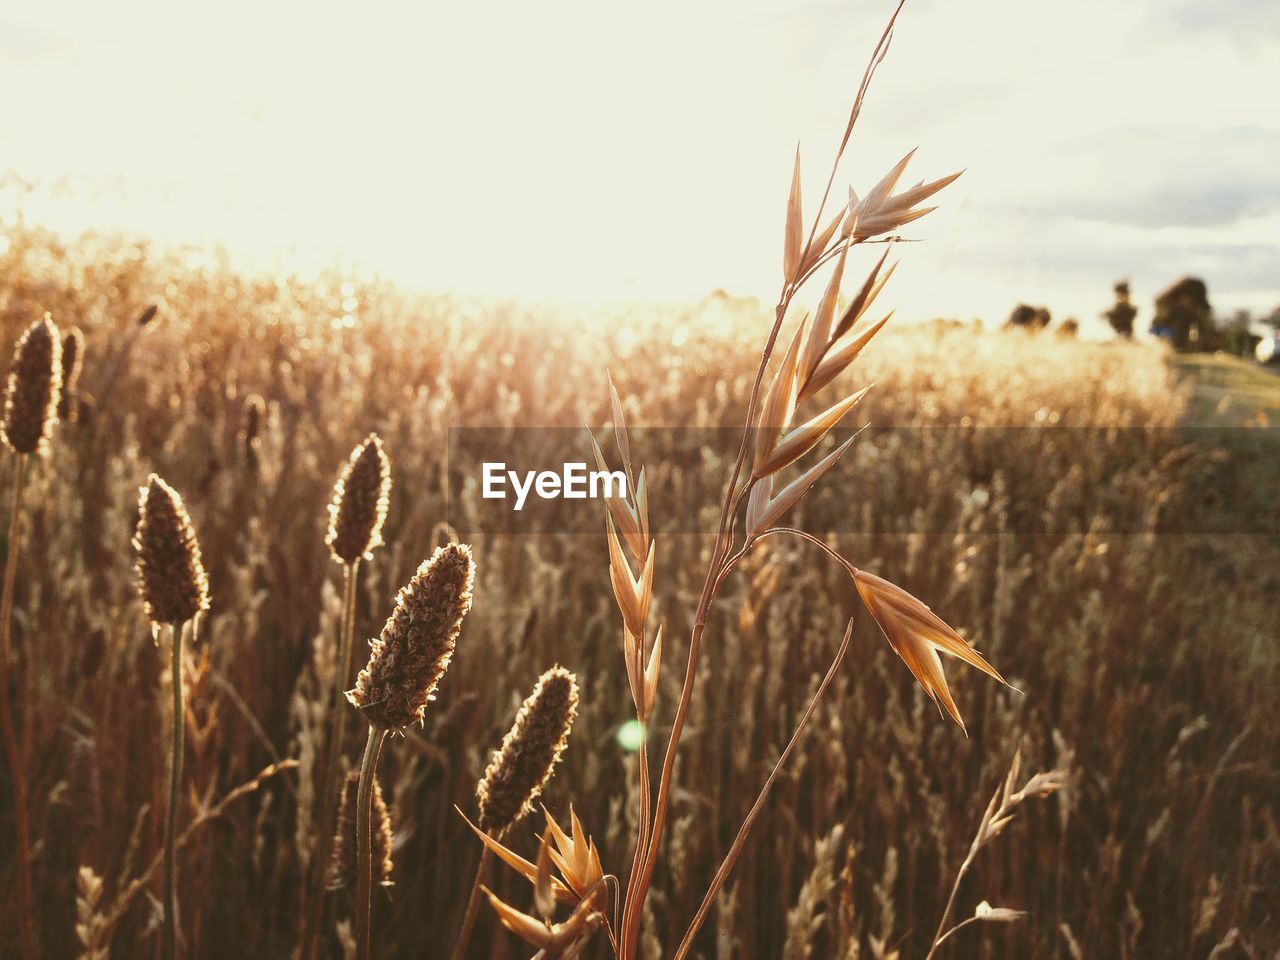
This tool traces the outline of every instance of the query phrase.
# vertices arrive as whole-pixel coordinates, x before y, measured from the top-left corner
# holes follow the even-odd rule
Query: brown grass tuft
[[[58,330],[48,313],[30,326],[18,340],[7,388],[2,429],[4,440],[16,453],[44,455],[48,447],[48,438],[55,424],[62,377],[61,345]]]
[[[372,641],[370,659],[347,697],[375,728],[395,731],[420,720],[450,662],[463,619],[471,607],[475,566],[469,546],[459,544],[437,549],[398,594],[395,609],[383,627],[380,637]]]
[[[136,569],[138,586],[145,603],[148,617],[154,623],[180,624],[192,619],[209,606],[208,582],[194,528],[180,495],[157,475],[151,474],[139,497],[139,518],[133,542],[137,554]]]
[[[381,530],[386,517],[391,483],[390,464],[377,434],[370,434],[351,454],[335,486],[330,507],[330,521],[326,541],[336,561],[349,564],[366,557],[382,543]]]
[[[336,828],[333,840],[333,848],[326,879],[326,887],[330,890],[354,888],[356,873],[356,826],[354,814],[360,777],[359,770],[352,770],[347,776],[342,790]],[[373,870],[376,884],[391,887],[393,866],[392,845],[393,835],[391,817],[379,782],[375,776],[373,780],[372,795],[373,830],[371,834]]]
[[[500,836],[532,810],[533,805],[549,780],[567,745],[569,735],[578,710],[578,684],[574,674],[558,666],[545,671],[519,710],[513,725],[504,738],[501,748],[495,752],[477,788],[480,828],[491,835]]]

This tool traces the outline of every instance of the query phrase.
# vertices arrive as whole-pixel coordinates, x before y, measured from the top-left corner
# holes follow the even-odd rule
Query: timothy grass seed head
[[[500,749],[495,752],[477,788],[480,829],[493,836],[499,836],[530,812],[551,776],[567,745],[569,735],[578,710],[579,693],[576,675],[556,665],[539,678],[533,691],[520,707],[513,725],[504,738]]]
[[[370,434],[351,454],[336,483],[329,511],[330,519],[326,542],[337,561],[350,564],[366,556],[382,543],[381,532],[388,508],[388,497],[391,485],[390,463],[377,434]]]
[[[44,455],[48,448],[48,440],[56,421],[62,378],[62,345],[57,328],[47,312],[42,319],[32,324],[18,340],[6,392],[2,429],[4,441],[17,453]]]
[[[436,549],[431,558],[420,566],[410,582],[399,591],[394,609],[377,639],[372,641],[369,661],[358,677],[355,688],[346,695],[372,725],[382,730],[398,730],[420,720],[451,660],[462,621],[471,606],[474,581],[474,563],[469,545],[453,544]]]
[[[184,623],[209,607],[208,583],[194,527],[179,494],[157,475],[151,474],[139,497],[139,518],[133,542],[137,555],[136,563],[137,579],[149,619],[154,623]]]

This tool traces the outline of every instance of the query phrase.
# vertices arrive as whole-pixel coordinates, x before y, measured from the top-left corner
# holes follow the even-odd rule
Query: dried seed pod
[[[137,555],[136,568],[138,585],[146,606],[147,615],[152,622],[178,624],[190,620],[209,606],[208,583],[195,531],[181,497],[157,475],[151,473],[147,485],[141,489],[139,504],[140,515],[133,542]]]
[[[326,887],[331,890],[354,888],[356,873],[356,811],[360,774],[358,770],[352,770],[346,777],[341,797],[335,834],[332,845],[332,853],[326,878]],[[390,814],[377,777],[372,783],[372,830],[371,834],[373,871],[375,882],[383,886],[391,886],[393,865],[392,852],[393,833]]]
[[[575,675],[557,666],[545,672],[519,710],[513,725],[504,738],[501,748],[495,752],[477,788],[480,828],[491,835],[500,836],[528,813],[551,777],[564,750],[578,709],[578,687]]]
[[[350,564],[368,556],[371,551],[382,544],[381,531],[386,516],[391,483],[390,464],[377,434],[370,434],[351,454],[334,488],[333,498],[329,508],[330,520],[326,542],[337,562]]]
[[[463,618],[471,607],[474,578],[474,563],[469,545],[453,544],[437,549],[429,560],[422,564],[408,584],[399,591],[393,613],[386,622],[379,638],[372,641],[370,658],[347,697],[361,711],[369,723],[379,729],[398,730],[420,720],[450,662]]]
[[[5,442],[17,453],[44,455],[48,448],[48,439],[55,424],[62,377],[61,343],[56,325],[47,313],[42,319],[32,324],[18,340],[7,388],[2,429]]]
[[[83,362],[85,339],[81,330],[77,327],[72,327],[63,338],[61,356],[61,385],[57,411],[58,420],[65,422],[74,422],[77,418],[78,409],[77,384]]]

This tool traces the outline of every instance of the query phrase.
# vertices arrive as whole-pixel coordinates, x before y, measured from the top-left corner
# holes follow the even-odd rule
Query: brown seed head
[[[5,442],[17,453],[45,455],[48,448],[48,438],[55,424],[62,377],[61,344],[57,327],[46,313],[41,320],[34,323],[24,332],[17,344],[7,388],[2,429]]]
[[[528,813],[551,777],[564,750],[578,709],[578,685],[574,674],[557,666],[545,672],[539,679],[531,695],[524,701],[511,728],[504,738],[501,748],[495,752],[477,788],[480,829],[497,838]]]
[[[83,361],[85,338],[79,327],[72,327],[63,338],[61,354],[61,387],[57,410],[58,420],[65,422],[74,422],[77,415],[77,384]]]
[[[377,434],[370,434],[351,454],[335,486],[330,508],[330,521],[326,541],[336,561],[350,564],[366,556],[382,543],[381,530],[386,516],[391,483],[390,464]]]
[[[355,813],[357,806],[360,775],[357,769],[347,774],[341,797],[338,816],[326,881],[327,889],[335,890],[355,887],[357,830]],[[390,814],[376,776],[372,783],[372,825],[371,836],[373,873],[375,881],[383,886],[391,886],[393,865],[392,852],[393,833]]]
[[[208,583],[194,528],[180,496],[157,475],[151,474],[141,491],[139,502],[140,515],[133,542],[137,554],[136,567],[138,585],[145,603],[148,617],[154,623],[184,623],[209,607]]]
[[[454,544],[437,549],[429,560],[422,564],[408,584],[399,591],[393,613],[382,628],[380,637],[372,641],[369,661],[358,677],[355,688],[347,693],[348,700],[361,710],[368,722],[379,729],[397,730],[420,720],[451,660],[463,618],[471,607],[475,565],[468,545]]]

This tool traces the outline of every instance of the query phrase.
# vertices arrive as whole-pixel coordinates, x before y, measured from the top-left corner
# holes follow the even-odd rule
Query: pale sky
[[[781,229],[793,151],[800,142],[809,202],[815,201],[866,59],[892,7],[890,0],[575,0],[326,4],[229,1],[200,7],[169,2],[54,0],[29,5],[0,0],[0,174],[17,173],[34,189],[0,188],[0,216],[11,218],[19,195],[26,218],[67,231],[91,227],[145,235],[167,243],[224,244],[240,262],[262,269],[305,269],[332,262],[376,271],[413,289],[574,301],[697,298],[714,289],[772,297],[779,285]],[[941,209],[903,231],[928,242],[897,248],[903,264],[883,297],[907,316],[1003,317],[1021,299],[1089,320],[1110,303],[1112,280],[1128,275],[1140,306],[1183,272],[1204,276],[1219,311],[1280,305],[1280,4],[1272,0],[1074,0],[908,0],[836,188],[865,190],[910,148],[920,146],[905,183],[968,169],[941,197]]]

